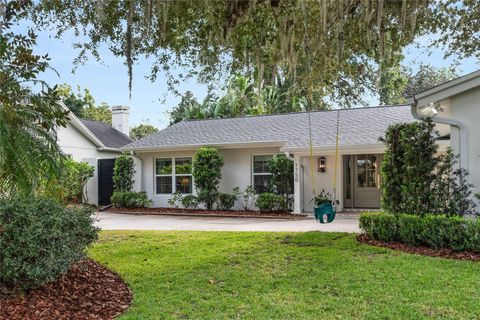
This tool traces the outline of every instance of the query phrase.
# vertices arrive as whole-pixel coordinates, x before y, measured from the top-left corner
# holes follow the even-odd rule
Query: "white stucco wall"
[[[252,177],[252,159],[253,155],[262,154],[274,154],[281,153],[278,148],[250,148],[246,149],[220,149],[219,153],[224,159],[224,165],[222,169],[222,179],[219,186],[219,192],[231,193],[233,188],[237,186],[243,191],[248,186],[253,184]],[[149,198],[154,201],[153,207],[168,207],[168,201],[172,195],[157,195],[155,192],[155,167],[154,158],[184,157],[193,157],[195,150],[190,151],[153,152],[145,153],[137,153],[137,157],[141,159],[143,164],[143,185],[142,190],[147,192]],[[237,201],[234,209],[241,209],[241,202]],[[193,187],[193,193],[195,193],[195,188]]]
[[[439,115],[450,117],[461,121],[467,126],[467,167],[470,173],[470,180],[474,185],[475,192],[480,192],[480,106],[480,89],[473,89],[455,96],[441,103],[444,110],[445,111]],[[451,145],[454,152],[459,153],[459,130],[455,128],[451,128]]]
[[[89,180],[86,185],[86,192],[88,199],[88,203],[94,204],[98,204],[98,164],[97,166],[98,159],[106,159],[119,157],[120,153],[104,151],[99,151],[95,145],[74,127],[70,123],[64,128],[59,128],[57,135],[57,141],[64,153],[71,156],[76,161],[83,161],[95,167],[94,177]]]

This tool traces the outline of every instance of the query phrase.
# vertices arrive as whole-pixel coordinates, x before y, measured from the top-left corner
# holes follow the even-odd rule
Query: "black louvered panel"
[[[113,183],[113,171],[115,159],[99,159],[98,164],[99,171],[98,178],[99,183],[98,190],[98,198],[99,196],[98,203],[100,205],[107,205],[111,203],[110,199],[113,193],[114,188]]]

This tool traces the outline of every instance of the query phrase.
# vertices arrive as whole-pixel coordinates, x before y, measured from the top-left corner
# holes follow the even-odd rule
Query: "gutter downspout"
[[[294,160],[294,159],[290,154],[288,151],[285,151],[284,153],[287,159],[293,162]]]
[[[459,146],[460,164],[460,168],[468,170],[468,157],[467,159],[468,151],[468,134],[466,125],[462,121],[454,119],[442,117],[435,116],[431,118],[433,122],[437,123],[446,124],[454,127],[458,129],[460,134],[459,135]],[[420,120],[425,120],[427,117],[418,113],[417,99],[413,96],[414,103],[411,106],[411,112],[414,118]]]

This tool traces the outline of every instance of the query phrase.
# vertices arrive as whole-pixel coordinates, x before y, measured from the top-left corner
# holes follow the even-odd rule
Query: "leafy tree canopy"
[[[56,142],[55,130],[59,127],[66,127],[67,113],[58,103],[58,95],[55,87],[51,88],[39,78],[49,67],[49,57],[35,54],[33,50],[36,43],[36,35],[30,28],[24,32],[18,32],[18,23],[24,18],[30,3],[29,1],[9,1],[5,5],[2,1],[0,8],[0,155],[0,193],[29,195],[37,191],[41,182],[46,179],[54,181],[60,175],[61,161],[63,155]]]
[[[191,119],[226,118],[244,116],[274,114],[303,111],[301,110],[318,110],[328,108],[328,105],[323,104],[322,97],[318,95],[306,96],[304,90],[291,90],[291,83],[285,82],[280,85],[266,85],[259,88],[255,85],[255,81],[252,77],[248,78],[240,75],[236,75],[231,77],[223,91],[223,95],[219,96],[209,93],[202,103],[199,103],[190,91],[183,94],[180,102],[170,113],[170,120],[171,124],[184,120]]]
[[[136,126],[135,126],[130,129],[130,137],[135,140],[139,140],[151,134],[158,132],[159,130],[155,127],[149,124],[141,124]]]
[[[88,89],[81,90],[79,86],[77,88],[77,92],[74,92],[70,85],[66,84],[62,84],[58,86],[58,92],[59,96],[65,104],[76,116],[88,119],[102,121],[111,124],[111,109],[108,104],[103,102],[97,105],[94,98]]]
[[[381,78],[381,84],[379,94],[381,104],[398,104],[405,103],[406,98],[420,92],[458,77],[458,74],[454,66],[449,67],[437,68],[428,64],[420,64],[418,69],[415,73],[410,69],[405,67],[397,66],[392,67],[384,71]]]
[[[458,77],[458,73],[454,67],[442,68],[436,68],[431,65],[427,64],[421,64],[417,72],[415,73],[407,72],[408,81],[404,89],[404,96],[408,97],[420,92]]]
[[[378,85],[382,70],[398,64],[398,54],[419,35],[438,34],[437,41],[447,45],[448,53],[479,57],[478,25],[479,15],[478,2],[473,0],[453,0],[430,2],[425,0],[379,1],[362,0],[310,1],[277,0],[235,1],[224,0],[186,1],[83,1],[69,0],[63,1],[45,0],[37,4],[32,16],[39,26],[54,28],[59,36],[72,29],[82,40],[75,45],[80,51],[75,63],[83,63],[89,54],[101,60],[99,48],[106,44],[114,54],[125,59],[131,83],[133,65],[140,56],[147,56],[153,59],[150,77],[153,81],[161,71],[168,75],[168,84],[173,88],[185,78],[195,76],[205,83],[213,83],[232,74],[240,74],[248,77],[253,76],[258,87],[291,81],[293,89],[303,88],[307,96],[318,95],[326,102],[333,100],[342,105],[360,104],[364,94]],[[186,74],[173,73],[174,67],[181,67],[188,70]]]

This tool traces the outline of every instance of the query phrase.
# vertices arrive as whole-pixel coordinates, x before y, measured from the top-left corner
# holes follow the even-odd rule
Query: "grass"
[[[268,233],[119,231],[101,232],[101,239],[90,251],[90,256],[119,273],[133,290],[134,300],[130,309],[121,319],[419,319],[427,318],[446,319],[480,319],[480,264],[476,263],[417,256],[359,244],[354,240],[354,235],[335,233]]]

